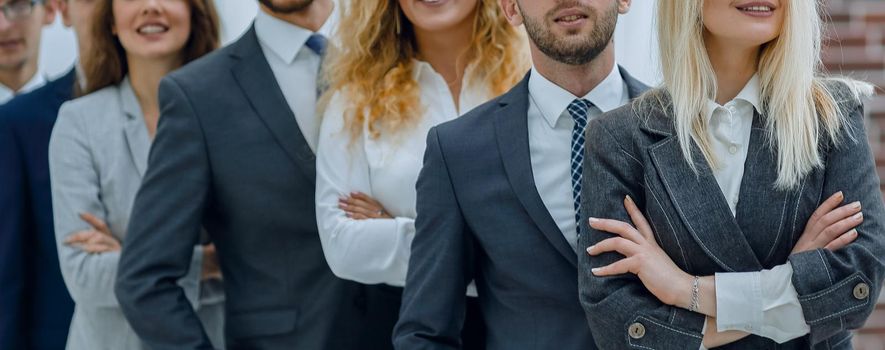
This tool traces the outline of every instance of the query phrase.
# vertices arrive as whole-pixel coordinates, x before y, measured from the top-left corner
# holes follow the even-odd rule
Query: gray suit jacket
[[[354,337],[362,321],[360,285],[334,277],[323,254],[315,220],[315,160],[264,56],[253,28],[236,42],[187,65],[166,77],[160,87],[161,116],[144,181],[137,196],[118,272],[116,292],[126,316],[138,334],[153,349],[208,349],[208,338],[186,300],[186,292],[172,282],[186,274],[193,253],[190,247],[199,240],[202,225],[216,245],[224,278],[227,349],[338,349],[359,348]]]
[[[777,153],[770,145],[764,117],[757,114],[754,119],[736,217],[732,215],[710,168],[695,145],[693,156],[699,173],[694,174],[684,159],[667,109],[646,97],[594,120],[588,127],[588,144],[584,170],[582,223],[588,233],[579,240],[581,250],[612,236],[589,228],[586,221],[589,217],[612,218],[630,222],[622,204],[625,195],[630,195],[642,209],[654,229],[658,243],[681,269],[693,275],[711,275],[717,272],[761,271],[790,261],[794,270],[792,282],[797,291],[806,321],[811,327],[810,335],[782,344],[753,335],[723,347],[729,349],[851,349],[850,329],[860,328],[873,310],[885,273],[882,257],[885,246],[885,214],[876,169],[864,131],[862,105],[848,93],[844,84],[830,85],[845,116],[845,137],[839,148],[829,139],[820,139],[824,166],[811,172],[796,189],[778,190],[773,186],[777,176]],[[602,278],[592,276],[591,268],[606,265],[623,257],[616,253],[608,253],[597,257],[580,254],[580,297],[598,345],[604,349],[698,349],[702,339],[703,315],[663,304],[647,291],[634,274]],[[860,237],[847,247],[834,251],[824,249],[789,255],[810,216],[822,201],[838,191],[844,191],[845,203],[861,201],[865,220],[858,229]],[[657,91],[666,106],[669,100],[665,93]],[[627,335],[631,325],[636,332]]]
[[[432,128],[429,133],[423,167],[417,182],[417,202],[416,235],[413,242],[400,318],[394,333],[394,344],[397,349],[453,349],[462,347],[460,336],[465,314],[465,289],[472,278],[476,282],[480,307],[487,330],[487,349],[541,349],[584,350],[596,348],[577,296],[577,254],[571,247],[542,202],[534,183],[528,137],[528,118],[529,97],[527,77],[507,93],[454,120]],[[621,69],[631,98],[648,88]]]
[[[127,78],[119,85],[106,88],[95,93],[66,103],[62,107],[51,137],[49,160],[50,164],[54,220],[60,265],[65,282],[76,304],[67,345],[68,349],[142,349],[141,342],[125,320],[114,293],[114,285],[120,256],[119,252],[91,254],[63,243],[66,236],[91,227],[77,216],[86,211],[104,220],[118,240],[124,240],[132,206],[145,169],[150,141],[140,108]],[[191,305],[202,314],[204,327],[214,336],[213,341],[218,347],[222,347],[223,305],[223,294],[220,289],[211,289],[209,284],[201,291],[202,248],[190,246],[195,256],[189,261],[187,274],[178,279]]]

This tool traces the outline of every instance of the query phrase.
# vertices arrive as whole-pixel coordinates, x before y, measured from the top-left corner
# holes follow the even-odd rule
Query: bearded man
[[[238,41],[167,76],[160,85],[161,116],[142,186],[136,198],[122,251],[115,291],[129,323],[150,349],[211,349],[211,344],[177,280],[189,271],[193,245],[206,238],[215,244],[222,273],[226,304],[225,336],[227,349],[372,349],[374,344],[360,344],[359,329],[366,321],[363,285],[335,278],[324,258],[315,220],[315,150],[319,124],[316,119],[317,77],[327,41],[321,35],[334,6],[333,0],[260,0],[260,10],[251,29]]]
[[[461,347],[460,331],[465,315],[465,288],[472,279],[476,282],[480,306],[487,329],[486,349],[596,349],[578,294],[577,254],[576,241],[581,232],[577,223],[579,213],[585,128],[590,118],[623,105],[648,88],[615,64],[612,38],[618,15],[628,12],[631,0],[498,0],[512,26],[524,25],[529,37],[533,67],[524,80],[507,93],[450,122],[435,127],[429,132],[423,166],[417,185],[417,209],[416,228],[399,321],[393,334],[396,349],[445,349]]]

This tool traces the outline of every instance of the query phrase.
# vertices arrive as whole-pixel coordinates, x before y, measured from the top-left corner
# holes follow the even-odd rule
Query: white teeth
[[[140,27],[138,30],[139,33],[146,34],[155,34],[165,32],[169,29],[164,26],[158,25],[145,25],[147,26]]]
[[[768,12],[772,11],[771,7],[765,6],[751,6],[753,7],[747,7],[742,9],[745,11],[765,12]]]
[[[582,18],[583,18],[583,16],[577,15],[572,15],[570,16],[566,16],[559,19],[562,21],[568,22],[575,21],[576,21]]]

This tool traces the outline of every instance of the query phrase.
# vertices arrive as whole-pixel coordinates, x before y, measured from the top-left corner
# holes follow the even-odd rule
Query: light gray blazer
[[[105,221],[114,235],[122,242],[126,234],[131,209],[145,170],[151,142],[140,107],[127,77],[123,82],[66,103],[62,106],[50,140],[49,153],[54,221],[61,270],[68,289],[76,304],[67,344],[67,349],[143,349],[143,345],[124,317],[114,293],[114,288],[120,252],[89,254],[79,249],[64,244],[65,238],[75,232],[91,228],[78,217],[81,212],[88,212]],[[201,283],[202,247],[196,246],[188,274],[180,277],[179,282],[186,292],[187,298],[198,312],[215,347],[223,349],[223,294],[220,284],[213,281]]]

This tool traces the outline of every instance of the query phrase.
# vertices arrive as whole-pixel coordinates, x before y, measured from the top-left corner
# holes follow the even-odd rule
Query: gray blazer
[[[170,282],[186,274],[192,257],[192,245],[199,240],[202,226],[217,247],[225,282],[225,343],[228,349],[372,349],[357,338],[366,321],[366,300],[361,285],[336,278],[325,261],[315,219],[315,159],[264,55],[253,27],[235,42],[197,60],[163,78],[159,91],[161,116],[148,161],[149,166],[135,202],[121,259],[115,290],[123,310],[135,330],[150,347],[160,349],[207,349],[210,341],[184,297],[186,291]]]
[[[622,202],[625,195],[633,196],[654,229],[657,241],[679,267],[690,274],[709,275],[719,272],[761,271],[790,261],[794,270],[792,282],[797,291],[810,334],[782,344],[753,335],[721,348],[731,349],[851,349],[850,330],[861,327],[874,308],[885,273],[882,257],[885,246],[885,214],[875,164],[864,132],[862,104],[849,94],[845,85],[830,85],[845,116],[845,137],[837,148],[829,138],[819,140],[824,166],[808,174],[797,189],[778,190],[773,186],[777,176],[777,152],[770,146],[764,116],[755,115],[736,218],[732,215],[709,166],[695,145],[693,154],[699,174],[694,174],[683,157],[668,110],[646,98],[594,120],[588,128],[588,143],[584,177],[582,223],[587,233],[578,241],[582,249],[612,236],[592,229],[585,223],[588,216],[628,220]],[[698,349],[705,316],[661,303],[632,275],[599,278],[592,275],[591,268],[606,265],[622,257],[616,253],[608,253],[595,258],[580,253],[579,279],[580,299],[595,338],[601,349]],[[846,202],[861,201],[865,220],[859,228],[859,238],[847,247],[834,251],[822,249],[789,255],[810,216],[822,201],[838,191],[844,191]],[[666,105],[668,96],[657,90]]]
[[[465,290],[470,280],[475,280],[479,296],[478,301],[486,326],[486,349],[538,349],[587,350],[595,348],[593,337],[585,321],[577,296],[577,254],[567,241],[542,202],[533,180],[528,134],[527,112],[529,107],[528,74],[522,81],[507,93],[480,106],[461,117],[434,127],[429,132],[423,166],[417,184],[417,210],[416,229],[399,320],[394,332],[394,345],[398,350],[462,348],[461,331],[465,315]],[[636,97],[648,88],[621,68],[630,98]]]
[[[77,216],[85,211],[105,220],[114,235],[122,242],[125,236],[131,209],[143,175],[151,142],[139,106],[127,77],[122,83],[64,104],[52,133],[49,151],[54,221],[61,270],[68,289],[76,304],[67,345],[67,349],[141,349],[142,344],[125,319],[114,294],[114,286],[120,252],[89,254],[63,243],[66,237],[74,232],[91,228]],[[195,309],[199,309],[208,332],[215,335],[213,341],[218,347],[222,347],[223,295],[219,286],[201,282],[202,249],[197,246],[187,275],[177,281],[186,291],[187,297]]]

